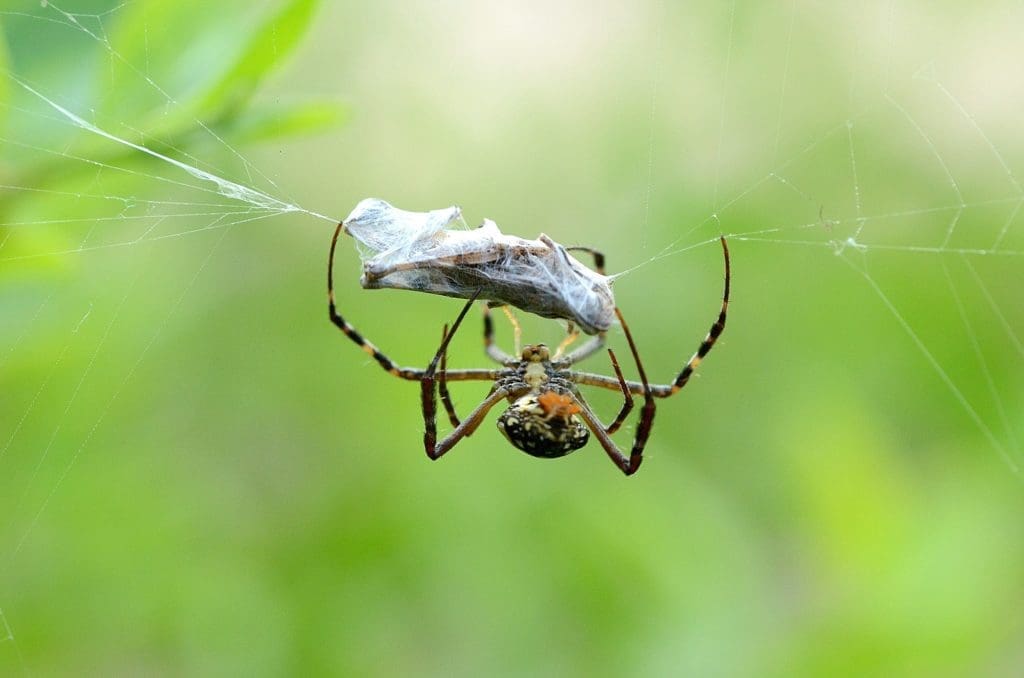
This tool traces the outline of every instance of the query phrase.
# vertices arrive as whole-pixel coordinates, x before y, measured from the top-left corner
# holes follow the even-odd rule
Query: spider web
[[[651,11],[657,31],[645,48],[641,107],[648,126],[632,136],[635,183],[611,198],[626,205],[613,214],[639,220],[638,239],[618,288],[622,307],[665,276],[674,286],[694,283],[674,270],[708,258],[723,233],[735,253],[735,317],[742,316],[743,260],[753,261],[762,275],[799,279],[791,286],[836,285],[836,302],[880,327],[880,360],[890,344],[912,347],[921,389],[946,400],[958,436],[968,427],[1013,476],[1021,476],[1024,397],[1024,318],[1018,292],[1024,288],[1024,191],[1018,178],[1020,154],[1007,113],[1018,108],[987,93],[976,78],[1011,79],[1001,26],[1015,23],[981,15],[967,23],[992,38],[989,53],[976,41],[950,45],[954,24],[929,23],[896,2],[808,17],[794,4],[764,17],[772,36],[759,42],[750,36],[752,11],[736,4],[686,17],[683,10],[657,4]],[[0,539],[0,656],[26,673],[33,667],[20,646],[16,610],[29,605],[14,591],[32,565],[25,552],[32,541],[48,539],[48,511],[57,497],[75,502],[78,468],[86,458],[106,469],[118,466],[96,443],[123,429],[145,441],[129,420],[123,401],[141,397],[156,354],[204,308],[204,296],[233,272],[224,259],[248,237],[290,236],[308,245],[310,280],[320,278],[328,228],[360,198],[388,190],[389,162],[373,157],[350,158],[323,171],[329,182],[340,167],[368,175],[325,213],[303,206],[324,196],[271,175],[278,158],[262,149],[253,161],[239,149],[256,133],[207,125],[178,93],[188,87],[150,74],[150,57],[163,49],[155,24],[138,53],[119,52],[110,33],[139,3],[124,3],[96,11],[67,10],[70,3],[30,3],[0,14],[0,20],[62,39],[110,72],[111,82],[133,81],[164,109],[161,118],[139,121],[128,104],[90,108],[88,92],[11,63],[3,106],[9,123],[0,140],[9,165],[43,170],[0,174],[6,209],[0,220],[0,280],[5,280],[0,378],[29,374],[35,389],[2,395]],[[554,21],[564,33],[541,46],[570,60],[593,58],[592,32],[616,24],[614,11],[603,25]],[[695,22],[727,27],[725,49],[693,66],[678,27]],[[496,103],[477,112],[448,111],[462,136],[489,141],[480,121],[509,125]],[[547,214],[533,211],[483,183],[498,209],[520,214],[525,223],[574,219],[568,206]],[[846,39],[852,71],[815,66],[829,35]],[[464,168],[436,155],[407,172],[455,177]],[[711,96],[676,109],[678,80]],[[593,230],[566,234],[542,227],[560,242],[602,240]],[[604,207],[574,205],[583,221],[600,222]],[[516,78],[542,78],[543,67],[524,59]],[[519,187],[546,206],[557,202],[524,179]],[[429,192],[457,191],[458,179],[428,181]],[[896,46],[912,25],[925,34],[903,51]],[[773,55],[771,75],[760,77],[761,45]],[[410,106],[430,98],[419,91],[398,92]],[[282,164],[294,167],[310,149],[299,146]],[[445,193],[424,208],[447,206],[461,197]],[[241,298],[256,314],[267,311],[258,298]],[[827,270],[821,282],[797,274],[806,261],[811,276]],[[189,135],[171,133],[180,119],[190,123]],[[524,37],[509,16],[508,40]],[[508,162],[522,175],[528,155]],[[267,261],[268,275],[291,274]],[[112,285],[123,292],[110,297],[97,292]],[[678,197],[679,185],[703,202]],[[699,138],[681,136],[696,129],[711,130]],[[820,101],[806,94],[817,85],[823,90]],[[242,340],[225,327],[226,343]],[[653,324],[634,334],[657,335]],[[839,72],[833,83],[814,79]],[[761,114],[746,116],[754,101]],[[573,167],[555,165],[554,176]]]

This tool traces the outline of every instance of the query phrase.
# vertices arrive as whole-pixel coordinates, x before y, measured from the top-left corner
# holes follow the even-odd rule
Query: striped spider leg
[[[720,239],[723,252],[724,266],[724,290],[719,314],[702,343],[671,384],[650,384],[651,393],[657,398],[668,398],[686,386],[693,373],[713,347],[725,328],[730,295],[731,273],[730,257],[727,243],[723,235]],[[571,372],[571,378],[576,383],[619,391],[621,383],[606,376],[582,372]],[[641,395],[645,393],[645,384],[627,380],[626,385],[632,394]]]
[[[340,222],[333,235],[330,247],[327,278],[329,317],[330,321],[366,353],[372,357],[386,372],[402,379],[413,381],[421,381],[425,370],[399,366],[368,340],[338,312],[335,299],[333,275],[336,245],[344,224]],[[492,369],[465,369],[445,372],[446,379],[454,381],[494,381],[500,371]],[[446,394],[442,399],[451,419],[458,420],[450,399]]]

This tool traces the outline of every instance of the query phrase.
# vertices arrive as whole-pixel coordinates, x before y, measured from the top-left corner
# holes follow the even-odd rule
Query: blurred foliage
[[[313,0],[291,0],[273,8],[270,16],[253,16],[260,7],[248,2],[182,2],[172,0],[127,3],[107,2],[65,21],[78,23],[60,30],[47,24],[64,15],[37,9],[34,14],[11,12],[4,23],[13,51],[12,76],[29,80],[45,77],[48,90],[73,110],[90,111],[90,121],[121,135],[140,135],[148,146],[161,153],[179,151],[222,138],[229,144],[318,133],[334,128],[345,119],[346,111],[337,102],[304,100],[286,104],[275,102],[249,107],[250,100],[262,83],[290,56],[310,24],[317,3]],[[26,126],[11,131],[14,139],[33,138],[38,146],[52,148],[63,142],[69,144],[68,153],[91,159],[94,164],[77,165],[83,171],[91,171],[97,164],[115,165],[137,161],[137,153],[44,117],[21,116]],[[21,178],[26,185],[44,188],[56,173],[65,182],[67,171],[75,166],[61,157],[37,153],[37,149],[9,148],[22,169],[38,162],[33,174]],[[29,93],[14,87],[9,96],[10,107],[28,107],[35,102]],[[43,38],[60,47],[55,54],[40,54],[34,47]],[[187,35],[187,50],[180,38]]]
[[[872,288],[876,282],[993,432],[1024,435],[1024,368],[1003,324],[1021,337],[1020,256],[974,258],[993,304],[974,285],[965,260],[900,250],[837,250],[847,236],[898,247],[935,247],[949,227],[952,174],[962,195],[961,245],[987,248],[1014,208],[1012,179],[989,154],[991,144],[1021,177],[1016,98],[993,103],[967,66],[981,58],[987,83],[1020,60],[1013,20],[959,10],[817,7],[650,3],[622,6],[382,3],[93,1],[57,2],[80,26],[51,7],[24,0],[0,14],[10,62],[3,69],[106,130],[325,214],[342,215],[362,197],[377,195],[414,210],[462,203],[470,224],[490,215],[506,230],[607,251],[617,294],[651,375],[666,380],[696,346],[717,311],[722,266],[714,237],[734,232],[734,293],[729,329],[685,392],[661,403],[644,467],[625,480],[595,446],[549,463],[512,451],[489,422],[437,464],[424,459],[417,389],[385,374],[327,323],[322,290],[331,225],[299,213],[246,222],[248,207],[203,192],[181,172],[68,125],[6,76],[0,79],[0,328],[0,675],[739,675],[1015,675],[1024,658],[1024,542],[1020,475],[999,455]],[[358,257],[347,239],[339,255],[341,309],[366,334],[403,365],[427,362],[457,301],[358,288]],[[929,57],[959,85],[988,138],[926,86],[918,66]],[[449,352],[454,367],[483,366],[477,326],[468,321]],[[524,340],[560,341],[557,324],[524,317]],[[453,386],[460,413],[480,402],[487,385]],[[877,94],[885,78],[911,120]],[[946,282],[963,293],[971,325],[959,316]],[[982,345],[994,383],[977,368],[971,341]],[[606,417],[618,406],[614,393],[590,398]],[[892,33],[888,54],[871,41]],[[357,102],[357,117],[333,98]],[[608,373],[605,356],[588,368]]]
[[[0,79],[0,101],[5,102],[9,100],[9,83],[7,77],[8,67],[7,63],[8,59],[6,41],[2,32],[0,32],[0,70],[5,74]],[[6,105],[0,111],[0,130],[4,129],[8,113]]]

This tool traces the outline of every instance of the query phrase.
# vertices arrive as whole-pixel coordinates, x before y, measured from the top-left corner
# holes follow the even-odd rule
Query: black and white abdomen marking
[[[544,458],[555,458],[564,456],[586,445],[589,439],[589,431],[576,413],[580,410],[571,399],[554,391],[539,394],[529,394],[518,399],[498,418],[497,427],[514,446],[532,456]]]

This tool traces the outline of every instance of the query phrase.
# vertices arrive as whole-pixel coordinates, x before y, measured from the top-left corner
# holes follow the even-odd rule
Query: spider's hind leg
[[[434,386],[438,366],[445,354],[451,339],[457,331],[466,314],[479,295],[479,289],[466,303],[453,324],[450,332],[446,332],[441,344],[430,364],[423,374],[421,381],[421,397],[425,428],[424,435],[424,444],[426,453],[430,459],[435,460],[442,456],[463,438],[473,433],[490,410],[510,393],[507,389],[500,387],[493,390],[483,402],[479,405],[447,436],[439,442],[436,439],[436,394]]]
[[[608,427],[604,427],[579,393],[575,395],[581,407],[580,414],[610,458],[626,476],[631,475],[638,470],[643,460],[643,453],[653,424],[656,408],[656,402],[630,331],[620,312],[616,307],[616,314],[626,336],[643,387],[644,401],[629,457],[625,456],[610,436],[620,425],[633,406],[628,385],[625,381],[613,352],[609,352],[619,385],[625,399],[623,407],[617,417]]]
[[[458,427],[460,423],[459,417],[456,412],[447,387],[447,367],[446,358],[447,352],[446,348],[440,359],[440,370],[438,373],[438,393],[449,418],[450,422],[453,427]],[[448,326],[445,324],[442,334],[442,344],[444,344],[448,333]]]
[[[615,374],[620,386],[624,400],[619,412],[614,420],[604,430],[610,435],[615,433],[620,427],[634,406],[633,397],[629,389],[617,359],[613,350],[609,348],[608,352]]]

